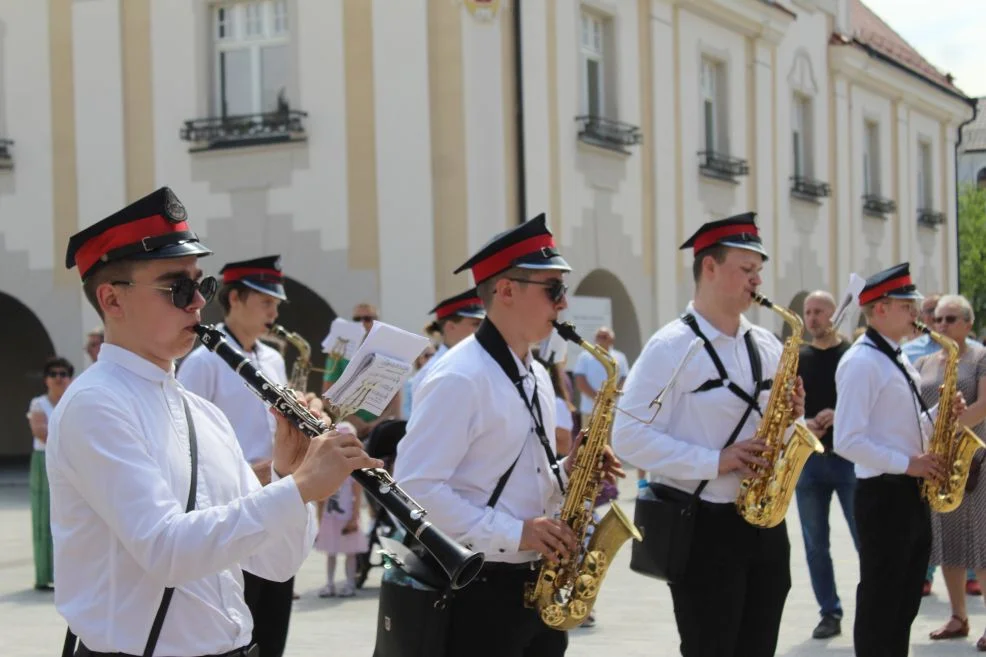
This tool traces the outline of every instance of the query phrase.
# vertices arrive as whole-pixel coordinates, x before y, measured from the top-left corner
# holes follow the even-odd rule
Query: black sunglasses
[[[357,315],[352,316],[352,321],[357,322],[363,322],[376,321],[377,317],[370,315],[362,315],[364,316]]]
[[[46,377],[57,378],[69,378],[73,375],[67,371],[63,370],[50,370],[45,375]]]
[[[132,287],[143,286],[171,293],[172,302],[177,308],[182,309],[186,308],[193,302],[196,292],[200,293],[208,304],[215,295],[218,288],[217,280],[210,276],[196,282],[190,278],[181,278],[176,280],[168,286],[160,286],[148,284],[141,284],[130,281],[112,281],[112,285],[126,285]]]
[[[955,323],[960,319],[965,319],[955,315],[947,315],[943,316],[938,316],[934,317],[934,323],[944,323],[950,325]]]
[[[546,281],[537,281],[519,278],[509,278],[506,280],[522,283],[526,283],[538,285],[545,287],[550,301],[555,304],[559,303],[566,295],[568,288],[561,279],[553,279]]]

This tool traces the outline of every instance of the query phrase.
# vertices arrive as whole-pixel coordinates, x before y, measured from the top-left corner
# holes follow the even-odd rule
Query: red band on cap
[[[240,267],[228,269],[223,272],[223,283],[232,283],[248,277],[257,277],[273,279],[279,281],[283,280],[283,273],[276,270],[267,268]]]
[[[910,275],[904,275],[897,278],[891,279],[872,288],[862,291],[859,296],[859,305],[865,305],[881,298],[885,295],[897,289],[907,286],[913,285]]]
[[[714,229],[702,234],[696,238],[693,247],[693,252],[696,253],[719,242],[724,238],[747,233],[757,235],[758,231],[754,224],[735,224]]]
[[[162,215],[154,215],[145,218],[129,222],[110,228],[88,240],[76,251],[75,262],[82,277],[100,260],[102,256],[118,248],[137,243],[146,238],[162,236],[169,233],[187,231],[188,227],[187,222],[172,223]]]
[[[544,248],[553,248],[555,244],[552,236],[545,234],[528,238],[492,255],[486,259],[475,264],[471,269],[476,284],[510,267],[513,261],[519,258],[536,252]]]
[[[457,313],[455,312],[465,307],[480,306],[483,304],[478,297],[474,298],[465,299],[439,307],[436,312],[436,319],[440,320]]]

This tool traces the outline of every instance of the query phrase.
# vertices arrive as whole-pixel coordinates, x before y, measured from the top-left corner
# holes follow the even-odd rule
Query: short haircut
[[[695,254],[692,268],[694,281],[696,284],[700,281],[703,263],[705,257],[712,257],[717,264],[721,264],[726,258],[730,247],[720,244],[716,244],[702,250]]]
[[[100,319],[104,319],[104,314],[100,306],[97,294],[98,288],[105,283],[121,280],[126,281],[131,280],[138,261],[124,259],[107,263],[99,267],[85,278],[83,282],[83,290],[87,299],[97,313]]]
[[[43,372],[46,377],[51,371],[60,368],[65,369],[68,373],[70,377],[74,376],[74,367],[66,358],[58,356],[53,356],[46,359],[44,366]]]
[[[805,297],[804,304],[806,305],[809,300],[817,299],[821,300],[834,309],[837,307],[834,297],[828,292],[824,290],[817,290],[812,292]]]
[[[962,310],[966,321],[974,322],[975,318],[974,311],[970,303],[967,298],[961,295],[950,295],[941,296],[936,305],[935,311],[936,315],[939,309],[945,306],[954,306],[958,307]]]
[[[254,290],[239,281],[223,285],[217,296],[224,313],[224,316],[229,314],[231,307],[230,295],[235,290],[238,294],[238,298],[242,301],[246,299]]]
[[[872,318],[876,305],[885,298],[881,298],[870,302],[866,304],[861,306],[861,311],[865,318],[868,320]]]
[[[482,302],[484,307],[489,308],[492,306],[496,286],[498,281],[508,278],[530,279],[531,275],[531,270],[513,267],[481,282],[476,288],[477,294]]]

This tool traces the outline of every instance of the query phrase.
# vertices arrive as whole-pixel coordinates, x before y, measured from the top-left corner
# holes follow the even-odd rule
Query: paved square
[[[27,657],[54,657],[60,654],[65,625],[54,609],[51,593],[34,592],[26,472],[0,474],[0,619],[0,654]],[[572,631],[568,653],[572,657],[598,657],[602,655],[642,657],[672,657],[680,653],[667,586],[637,575],[628,569],[629,549],[625,546],[607,577],[597,607],[597,627]],[[301,599],[295,602],[287,654],[293,657],[370,656],[373,649],[377,608],[376,595],[380,572],[377,568],[356,598],[321,600],[315,594],[325,581],[325,555],[313,552],[296,578]],[[813,641],[809,635],[817,620],[817,608],[808,577],[796,508],[792,505],[788,518],[792,547],[792,588],[787,601],[778,650],[780,656],[853,655],[851,638],[855,586],[858,575],[858,561],[838,506],[833,504],[833,550],[838,586],[847,615],[842,636],[829,641]],[[966,640],[931,642],[927,634],[947,619],[950,613],[940,573],[932,596],[925,599],[912,631],[912,655],[934,656],[975,654],[974,642],[986,626],[986,612],[980,599],[968,599],[973,636]],[[634,482],[624,482],[621,505],[632,515]],[[709,631],[716,631],[716,618],[709,616]]]

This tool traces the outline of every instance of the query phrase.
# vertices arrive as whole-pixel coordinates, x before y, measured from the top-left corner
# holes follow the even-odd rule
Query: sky
[[[956,85],[969,96],[976,97],[986,96],[986,0],[862,0],[935,67],[954,76]]]

